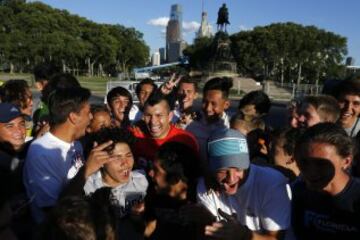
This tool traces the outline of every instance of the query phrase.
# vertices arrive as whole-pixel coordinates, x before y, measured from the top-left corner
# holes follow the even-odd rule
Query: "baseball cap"
[[[233,129],[222,129],[214,132],[210,137],[208,141],[208,158],[211,171],[215,171],[226,168],[233,167],[240,169],[248,169],[250,164],[249,154],[247,142],[246,137],[239,132]]]
[[[10,103],[0,103],[0,123],[5,123],[9,122],[14,119],[20,116],[25,116],[23,117],[27,116],[21,112],[19,108],[15,105]]]

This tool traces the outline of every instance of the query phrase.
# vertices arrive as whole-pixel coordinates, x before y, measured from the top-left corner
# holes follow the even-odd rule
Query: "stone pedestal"
[[[226,32],[218,31],[215,36],[212,48],[212,56],[209,61],[209,70],[210,74],[214,75],[231,76],[237,76],[237,65],[233,56],[231,46],[231,40]]]

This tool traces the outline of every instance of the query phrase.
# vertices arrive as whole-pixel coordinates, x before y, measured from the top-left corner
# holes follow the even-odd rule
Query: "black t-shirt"
[[[293,186],[293,198],[292,225],[297,239],[344,239],[342,240],[360,239],[360,180],[356,178],[351,178],[346,187],[340,193],[335,196],[332,196],[326,193],[313,191],[307,189],[305,183],[299,179]]]

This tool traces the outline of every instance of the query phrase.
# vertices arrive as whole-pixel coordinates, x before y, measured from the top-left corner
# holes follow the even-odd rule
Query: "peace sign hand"
[[[176,79],[176,74],[174,73],[171,77],[169,81],[165,83],[161,86],[161,92],[165,95],[167,95],[171,93],[174,88],[174,86],[175,88],[181,79],[182,77],[182,75],[179,75]]]

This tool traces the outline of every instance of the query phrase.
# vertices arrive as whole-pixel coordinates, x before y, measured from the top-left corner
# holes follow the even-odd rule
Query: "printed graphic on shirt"
[[[118,218],[122,218],[123,217],[131,212],[132,207],[143,202],[146,194],[145,192],[125,192],[113,190],[110,199],[111,204],[116,210],[116,214]]]
[[[71,165],[71,167],[68,172],[67,177],[68,179],[72,179],[77,173],[82,166],[83,166],[84,162],[83,158],[81,154],[75,150],[73,154]]]
[[[305,211],[305,217],[304,221],[305,223],[305,227],[310,228],[311,226],[315,228],[324,232],[333,233],[341,232],[352,233],[357,233],[358,231],[357,227],[350,224],[343,223],[339,223],[332,219],[327,215],[317,213],[310,211]]]

